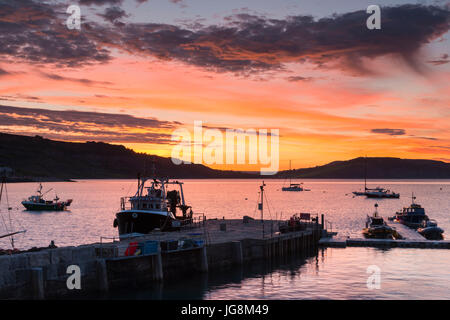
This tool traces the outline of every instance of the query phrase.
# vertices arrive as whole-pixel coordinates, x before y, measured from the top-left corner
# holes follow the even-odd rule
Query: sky
[[[201,121],[206,128],[233,129],[279,129],[280,169],[288,169],[290,160],[294,168],[307,167],[363,156],[379,156],[450,161],[450,13],[450,1],[396,1],[268,0],[73,0],[67,1],[45,0],[0,0],[0,132],[27,135],[40,135],[50,139],[69,141],[100,141],[124,145],[140,152],[170,157],[175,143],[171,138],[175,130],[184,128],[193,133],[195,121]],[[366,27],[367,7],[372,4],[381,6],[381,30],[370,30]],[[81,30],[69,30],[66,24],[68,7],[75,4],[81,8]],[[237,170],[259,170],[253,165],[210,165],[215,168]]]

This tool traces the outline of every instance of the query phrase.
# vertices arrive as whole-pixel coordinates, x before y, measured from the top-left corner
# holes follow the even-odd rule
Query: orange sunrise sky
[[[296,168],[320,165],[336,160],[345,160],[366,155],[450,161],[450,116],[449,1],[377,1],[381,7],[381,30],[368,30],[366,25],[368,1],[322,1],[320,5],[310,1],[228,1],[135,1],[36,1],[28,0],[17,2],[0,2],[1,35],[0,64],[0,132],[27,135],[38,134],[50,139],[69,141],[100,141],[124,145],[137,151],[169,157],[174,144],[171,140],[173,130],[185,127],[193,133],[194,121],[202,121],[207,128],[280,129],[280,170],[288,169],[290,159]],[[82,17],[81,30],[68,30],[66,24],[68,4],[80,4]],[[211,165],[215,168],[237,170],[259,170],[252,165]]]

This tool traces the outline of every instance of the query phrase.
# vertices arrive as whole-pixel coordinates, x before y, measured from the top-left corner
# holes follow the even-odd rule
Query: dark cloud
[[[440,65],[445,64],[449,62],[450,62],[449,55],[447,54],[443,54],[441,57],[435,60],[428,61],[428,63],[435,65]]]
[[[1,68],[0,69],[0,77],[8,75],[10,75],[10,72],[7,71]]]
[[[395,129],[384,128],[380,129],[371,129],[372,134],[373,133],[382,134],[392,135],[390,136],[405,135],[406,133],[407,132],[403,129]]]
[[[447,32],[450,26],[450,18],[449,11],[441,7],[416,5],[404,5],[396,7],[382,7],[382,30],[370,30],[366,28],[367,13],[363,10],[316,20],[310,16],[292,16],[282,20],[247,14],[237,14],[227,18],[225,25],[214,25],[201,28],[194,31],[172,25],[156,24],[127,24],[121,31],[120,46],[131,52],[147,53],[162,59],[173,59],[217,71],[246,72],[255,72],[282,68],[286,62],[310,62],[319,66],[337,67],[362,74],[369,72],[363,62],[365,58],[372,59],[382,56],[393,55],[399,57],[417,71],[421,71],[421,65],[416,56],[419,48]]]
[[[171,134],[161,132],[161,129],[175,129],[182,123],[176,122],[161,121],[155,118],[138,118],[130,115],[105,113],[72,111],[58,111],[45,109],[23,108],[4,106],[0,106],[0,126],[3,131],[20,134],[36,133],[41,131],[50,133],[48,138],[56,138],[64,140],[101,140],[107,142],[132,142],[155,143],[171,143]]]
[[[35,63],[48,63],[63,66],[73,67],[86,64],[107,62],[110,58],[108,50],[101,47],[91,33],[102,32],[102,28],[96,24],[94,31],[88,24],[83,32],[68,30],[65,24],[67,17],[65,6],[30,0],[23,0],[19,1],[0,1],[0,56],[26,60]]]
[[[53,80],[62,81],[66,81],[78,83],[85,85],[91,86],[98,85],[112,85],[112,82],[96,81],[84,78],[74,78],[62,76],[55,74],[40,72],[40,75],[46,78]]]
[[[289,76],[291,77],[287,77],[287,80],[291,82],[310,81],[312,80],[312,77],[293,76]]]
[[[99,6],[106,5],[119,5],[124,1],[122,0],[79,0],[79,4],[84,5],[95,5]]]
[[[287,63],[311,63],[323,68],[338,68],[357,74],[366,74],[371,72],[363,62],[367,59],[373,59],[387,55],[399,57],[416,71],[421,72],[424,67],[417,54],[420,48],[434,39],[443,35],[450,29],[450,14],[446,7],[415,5],[410,4],[393,7],[382,7],[382,30],[369,30],[365,27],[368,15],[364,10],[318,19],[306,15],[291,16],[284,19],[273,19],[255,14],[241,13],[227,17],[222,24],[205,26],[196,22],[194,28],[166,24],[144,23],[118,23],[127,14],[120,6],[121,0],[79,0],[82,5],[112,5],[101,16],[114,25],[83,21],[82,32],[68,30],[63,23],[67,17],[63,7],[59,8],[44,2],[25,0],[0,2],[0,55],[25,59],[32,62],[49,63],[71,67],[93,63],[107,62],[111,59],[110,52],[113,48],[134,54],[144,54],[166,60],[175,60],[217,72],[230,72],[242,74],[250,74],[283,69]]]
[[[104,13],[102,14],[97,14],[102,17],[106,20],[112,23],[116,23],[117,22],[121,19],[125,17],[126,17],[130,16],[122,9],[119,7],[116,6],[112,7],[106,8]]]

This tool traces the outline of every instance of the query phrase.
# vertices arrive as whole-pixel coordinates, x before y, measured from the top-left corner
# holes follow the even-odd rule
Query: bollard
[[[106,263],[104,259],[98,259],[96,263],[97,278],[99,291],[104,292],[108,292],[109,288],[107,273]]]
[[[31,271],[31,280],[33,291],[33,299],[37,299],[42,300],[45,296],[44,291],[43,270],[42,268],[32,268]]]
[[[243,256],[242,245],[241,241],[233,241],[232,244],[233,253],[234,259],[234,263],[240,265],[243,263]]]

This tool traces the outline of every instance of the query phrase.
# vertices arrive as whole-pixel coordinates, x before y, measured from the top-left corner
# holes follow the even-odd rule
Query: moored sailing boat
[[[366,159],[365,157],[364,166],[364,191],[356,191],[352,193],[356,196],[365,196],[368,198],[399,198],[400,194],[380,187],[372,188],[368,188],[367,185],[367,166]]]
[[[292,183],[292,178],[290,173],[289,178],[289,186],[287,187],[282,187],[282,191],[310,191],[309,189],[305,189],[302,185],[304,184],[302,183]],[[290,165],[289,172],[291,172],[291,162],[290,160]]]

